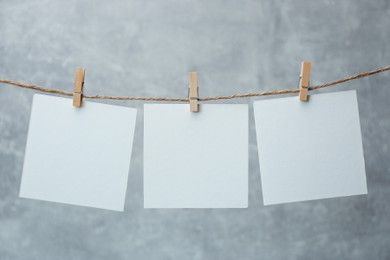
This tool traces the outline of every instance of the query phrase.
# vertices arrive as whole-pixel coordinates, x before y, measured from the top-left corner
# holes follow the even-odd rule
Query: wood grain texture
[[[302,101],[307,101],[308,99],[308,92],[310,79],[310,75],[311,63],[306,61],[303,61],[301,67],[301,72],[299,86],[299,99]]]
[[[199,99],[198,92],[198,77],[197,72],[190,72],[189,77],[189,92],[190,110],[192,112],[197,112],[199,111],[199,107],[198,100]]]
[[[85,69],[80,67],[77,67],[75,71],[74,89],[73,98],[73,106],[77,107],[81,107],[82,103],[82,94],[83,90],[85,73]]]

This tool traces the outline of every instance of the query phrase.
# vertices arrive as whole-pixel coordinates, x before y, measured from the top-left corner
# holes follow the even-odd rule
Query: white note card
[[[20,197],[119,211],[123,211],[124,206],[136,118],[136,109],[84,101],[81,108],[73,107],[71,99],[44,95],[34,95],[31,114],[20,192]]]
[[[356,90],[333,93],[310,95],[308,102],[302,102],[296,97],[280,98],[254,102],[254,109],[263,196],[264,205],[267,205],[346,196],[362,194],[367,194],[367,187]]]
[[[201,104],[199,113],[190,112],[189,104],[145,104],[144,109],[144,208],[246,208],[248,204],[248,106],[239,104]]]

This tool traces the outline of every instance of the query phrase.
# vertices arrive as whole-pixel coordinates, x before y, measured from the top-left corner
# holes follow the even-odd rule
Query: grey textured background
[[[0,0],[0,76],[72,91],[74,67],[83,66],[87,69],[85,92],[124,95],[173,96],[179,97],[186,96],[188,71],[195,70],[200,73],[200,96],[296,87],[302,59],[312,61],[312,84],[321,83],[359,72],[390,64],[390,0],[269,1],[261,0],[236,1],[230,0],[105,1],[48,0],[26,1]],[[324,91],[357,89],[364,145],[369,195],[262,207],[261,185],[252,112],[250,116],[249,209],[167,210],[143,210],[142,179],[142,102],[103,102],[140,108],[125,208],[123,213],[18,198],[31,103],[33,91],[0,84],[0,259],[276,259],[390,259],[390,104],[390,73],[385,73],[344,84]]]

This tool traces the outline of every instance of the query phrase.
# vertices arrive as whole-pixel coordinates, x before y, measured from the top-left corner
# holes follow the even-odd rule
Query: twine
[[[231,95],[213,96],[199,98],[199,101],[207,101],[229,99],[264,96],[271,95],[277,95],[295,93],[299,93],[299,88],[294,89],[272,90],[268,91],[251,93],[239,93]],[[159,97],[130,96],[122,96],[100,95],[91,95],[83,94],[83,98],[96,99],[126,100],[133,100],[156,101],[185,102],[189,102],[189,98],[181,98]],[[379,68],[374,70],[363,72],[339,79],[321,84],[312,86],[307,89],[314,90],[328,87],[342,83],[352,80],[361,78],[380,73],[386,71],[390,70],[390,65],[385,67]],[[0,79],[0,83],[4,83],[23,88],[33,89],[38,91],[50,93],[67,96],[73,96],[73,92],[64,91],[59,89],[49,88],[33,84],[25,83],[7,79]]]

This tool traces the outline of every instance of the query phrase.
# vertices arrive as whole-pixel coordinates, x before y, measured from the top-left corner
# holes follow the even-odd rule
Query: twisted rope
[[[251,93],[239,93],[231,95],[213,96],[199,98],[199,101],[208,101],[215,100],[230,99],[250,97],[256,97],[270,95],[276,95],[294,93],[298,93],[299,89],[297,88],[295,89],[272,90],[268,91]],[[189,102],[189,98],[181,98],[159,97],[130,96],[122,96],[100,95],[91,95],[83,94],[83,98],[96,99],[126,100],[133,100],[156,101],[186,102]],[[363,72],[339,79],[321,84],[309,87],[309,90],[313,90],[328,87],[342,83],[352,80],[361,78],[376,74],[390,70],[390,65],[385,67],[379,68],[374,70]],[[67,96],[73,96],[73,92],[64,91],[59,89],[49,88],[33,84],[25,83],[7,79],[0,79],[0,83],[4,83],[23,88],[33,89],[38,91],[50,93]]]

